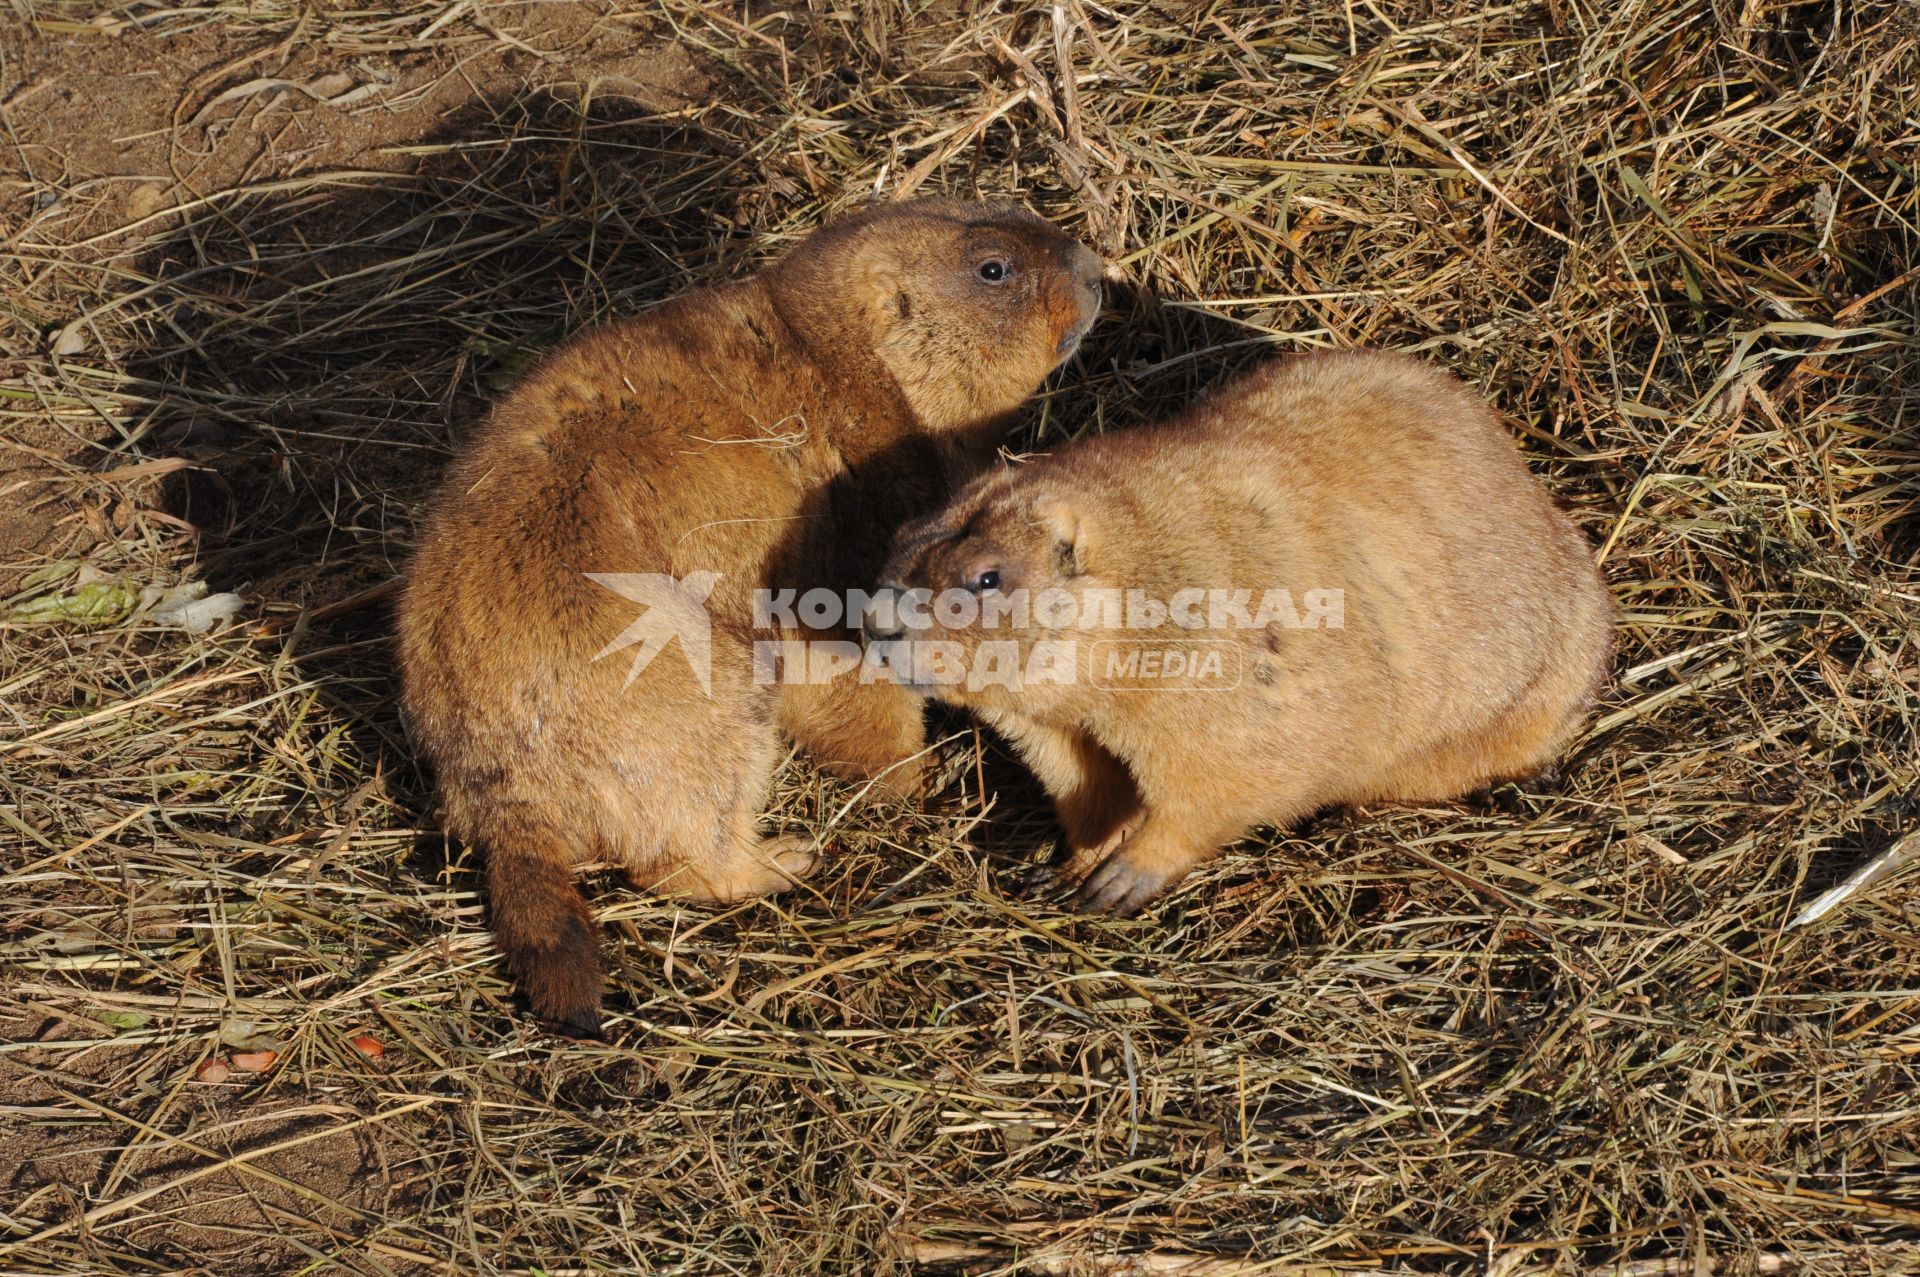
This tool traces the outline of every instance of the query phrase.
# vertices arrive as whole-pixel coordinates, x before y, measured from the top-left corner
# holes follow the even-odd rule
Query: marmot
[[[1009,739],[1055,798],[1069,854],[1061,869],[1087,907],[1131,913],[1256,825],[1283,827],[1324,806],[1379,800],[1440,801],[1543,770],[1576,733],[1603,680],[1611,649],[1611,605],[1586,538],[1553,503],[1487,405],[1453,377],[1398,354],[1355,352],[1299,356],[1265,366],[1165,423],[1076,442],[1051,456],[976,477],[941,514],[904,525],[865,620],[871,651],[904,682],[972,710]]]
[[[813,865],[810,839],[763,837],[756,825],[787,734],[831,770],[913,791],[925,743],[921,700],[894,686],[841,677],[824,686],[768,686],[753,668],[754,591],[782,585],[846,590],[870,583],[899,521],[938,508],[963,476],[989,459],[1012,413],[1077,346],[1100,306],[1100,259],[1049,223],[1016,207],[927,199],[869,208],[826,224],[751,280],[699,291],[568,340],[508,394],[451,467],[423,527],[396,616],[403,711],[413,738],[435,769],[447,830],[484,851],[495,939],[537,1017],[572,1034],[596,1036],[603,974],[590,913],[574,881],[576,867],[594,861],[622,868],[637,885],[715,902],[782,890]],[[857,613],[837,633],[857,642]]]

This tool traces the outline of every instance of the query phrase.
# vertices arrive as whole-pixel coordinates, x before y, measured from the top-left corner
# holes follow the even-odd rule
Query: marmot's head
[[[1122,580],[1100,571],[1100,532],[1090,518],[1086,497],[1041,463],[984,475],[970,483],[942,513],[902,526],[862,625],[874,658],[890,667],[896,679],[953,703],[986,707],[1017,699],[1031,711],[1050,688],[1074,682],[1093,644],[1111,640],[1124,626]]]
[[[851,342],[872,353],[895,380],[924,428],[954,431],[997,419],[1027,399],[1051,370],[1072,354],[1098,314],[1102,263],[1092,251],[1033,214],[1012,206],[929,198],[871,207],[835,220],[810,236],[767,271],[775,302],[802,338],[827,352]]]

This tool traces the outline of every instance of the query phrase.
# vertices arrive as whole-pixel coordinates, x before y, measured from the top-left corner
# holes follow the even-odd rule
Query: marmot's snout
[[[906,586],[890,581],[883,582],[871,596],[862,614],[862,631],[869,644],[887,644],[906,638],[907,630],[903,606],[909,593]]]
[[[925,608],[930,590],[913,590],[887,579],[870,597],[861,615],[861,629],[869,658],[888,670],[892,679],[906,686],[913,687],[916,679],[910,631],[924,628],[924,623],[917,625],[908,613],[916,607]]]
[[[1061,361],[1070,357],[1097,319],[1103,297],[1102,284],[1104,264],[1099,256],[1084,244],[1074,241],[1068,248],[1070,274],[1080,294],[1081,318],[1060,340],[1057,350]]]

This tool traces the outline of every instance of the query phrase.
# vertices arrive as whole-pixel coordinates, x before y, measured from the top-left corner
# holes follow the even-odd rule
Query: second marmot
[[[1611,605],[1585,536],[1554,505],[1486,404],[1454,378],[1400,355],[1352,353],[1293,357],[1262,369],[1165,424],[1106,435],[974,480],[942,514],[902,528],[866,626],[869,640],[905,681],[975,712],[1010,740],[1055,798],[1084,906],[1132,912],[1256,825],[1285,826],[1325,806],[1377,800],[1442,800],[1544,769],[1575,735],[1603,679],[1611,646]]]

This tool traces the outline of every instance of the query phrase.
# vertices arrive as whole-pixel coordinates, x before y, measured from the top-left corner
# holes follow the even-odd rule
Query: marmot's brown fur
[[[823,686],[762,686],[753,666],[753,591],[767,587],[851,589],[870,583],[900,520],[938,508],[959,478],[989,458],[1010,414],[1073,349],[1098,311],[1100,262],[1091,252],[1029,212],[938,198],[872,208],[829,223],[752,280],[694,293],[570,340],[510,392],[454,464],[425,523],[397,616],[403,705],[412,736],[435,767],[448,831],[484,849],[495,938],[537,1016],[578,1035],[597,1033],[602,980],[595,930],[573,874],[588,861],[620,867],[640,886],[719,901],[785,889],[814,863],[809,839],[764,837],[756,827],[786,733],[831,770],[913,791],[925,743],[921,703],[896,687],[843,677]],[[634,650],[607,651],[652,605],[666,620],[650,660],[628,684]],[[682,584],[666,597],[622,594],[587,574],[663,574]],[[676,620],[701,624],[709,587],[710,692]]]
[[[1402,356],[1364,352],[1294,357],[1263,368],[1165,424],[1082,441],[1040,460],[978,477],[939,516],[904,526],[882,580],[900,591],[983,591],[981,620],[954,602],[943,617],[881,593],[866,628],[906,681],[976,712],[1014,744],[1055,798],[1070,852],[1064,867],[1087,907],[1133,911],[1256,825],[1284,826],[1323,806],[1379,800],[1442,800],[1544,769],[1575,734],[1603,679],[1611,644],[1611,606],[1585,536],[1554,506],[1487,405],[1454,378]],[[1068,611],[1047,608],[1045,590],[1068,591]],[[1156,600],[1179,618],[1148,629]],[[1237,589],[1251,592],[1239,616],[1229,605]]]

